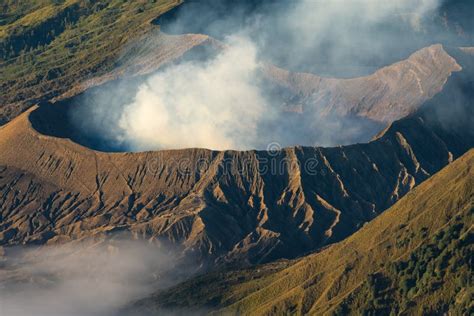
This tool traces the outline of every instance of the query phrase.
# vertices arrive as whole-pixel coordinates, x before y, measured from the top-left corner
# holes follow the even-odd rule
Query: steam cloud
[[[118,126],[124,131],[124,140],[130,142],[138,149],[142,148],[205,147],[218,149],[247,148],[254,146],[259,123],[271,109],[257,85],[256,74],[258,63],[256,59],[256,48],[247,38],[233,37],[227,40],[228,47],[214,59],[205,63],[186,62],[167,69],[149,78],[139,89],[133,102],[125,107]]]
[[[369,140],[376,132],[373,126],[359,125],[349,120],[336,117],[321,117],[318,112],[312,117],[289,118],[292,114],[282,113],[282,97],[268,89],[260,80],[259,73],[261,62],[270,62],[289,69],[327,75],[347,76],[367,74],[381,66],[407,56],[415,50],[427,44],[425,29],[427,13],[433,13],[439,5],[439,0],[416,0],[380,1],[376,0],[332,1],[300,0],[296,1],[256,4],[251,1],[236,2],[226,1],[215,2],[198,1],[182,9],[171,22],[164,21],[163,31],[174,33],[203,33],[212,35],[223,41],[227,48],[210,60],[190,60],[172,65],[156,73],[134,88],[120,86],[106,90],[90,104],[84,104],[71,115],[78,128],[98,137],[99,141],[132,151],[197,147],[216,149],[264,149],[266,144],[276,141],[284,145],[332,145]],[[93,112],[93,118],[84,121],[85,114]],[[125,91],[129,94],[125,97],[120,97]]]
[[[0,286],[0,314],[16,316],[95,316],[118,315],[118,311],[132,300],[140,298],[158,288],[171,285],[181,280],[182,274],[171,268],[178,265],[178,257],[169,249],[158,248],[147,243],[123,239],[105,244],[98,244],[89,242],[73,243],[66,245],[35,248],[22,248],[10,249],[11,254],[3,261],[0,270],[1,279]],[[183,271],[190,271],[193,269],[183,269]]]

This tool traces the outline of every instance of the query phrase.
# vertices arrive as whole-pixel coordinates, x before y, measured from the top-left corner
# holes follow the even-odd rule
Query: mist
[[[405,58],[416,50],[434,43],[456,37],[455,31],[441,27],[441,12],[438,12],[442,4],[442,0],[403,0],[389,1],[367,0],[335,0],[257,1],[253,0],[241,1],[219,0],[188,0],[182,5],[158,18],[156,22],[163,32],[172,34],[199,33],[207,34],[220,40],[232,34],[245,32],[258,48],[259,58],[289,70],[315,73],[322,76],[339,77],[349,77],[366,75],[378,68]]]
[[[316,109],[306,114],[290,113],[284,108],[286,95],[261,78],[263,65],[270,64],[296,71],[311,72],[321,76],[338,77],[351,77],[367,75],[381,67],[407,57],[417,49],[432,43],[433,17],[441,4],[439,0],[409,0],[387,1],[368,0],[346,1],[327,1],[301,0],[295,1],[222,1],[190,1],[156,20],[163,32],[172,34],[195,33],[209,34],[222,42],[224,48],[205,58],[191,58],[174,63],[132,84],[120,83],[104,88],[101,92],[86,95],[71,114],[73,125],[96,143],[102,143],[101,150],[138,151],[198,147],[218,150],[235,149],[265,149],[267,144],[276,142],[283,146],[303,145],[310,146],[332,146],[368,141],[385,126],[359,117],[329,115]]]
[[[152,291],[175,284],[183,279],[194,268],[188,262],[180,259],[175,250],[143,241],[135,241],[124,239],[102,242],[91,240],[79,242],[73,242],[63,245],[35,247],[19,246],[7,249],[7,254],[1,263],[0,273],[3,277],[0,286],[0,314],[16,316],[95,316],[118,315],[118,311],[134,300],[146,296]]]

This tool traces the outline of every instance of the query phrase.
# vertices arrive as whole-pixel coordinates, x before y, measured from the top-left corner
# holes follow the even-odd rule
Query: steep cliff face
[[[64,108],[52,105],[35,107],[0,129],[0,237],[2,246],[24,243],[56,243],[119,231],[128,232],[139,238],[163,238],[177,244],[185,254],[192,253],[203,262],[241,261],[262,262],[281,257],[293,257],[342,239],[385,210],[418,184],[473,146],[471,100],[458,98],[459,88],[466,84],[461,72],[449,81],[442,93],[429,102],[419,113],[393,123],[383,134],[370,143],[333,148],[295,147],[272,151],[228,151],[220,152],[198,149],[135,153],[109,153],[93,151],[68,140]],[[457,109],[465,113],[450,120],[441,119],[440,110]]]

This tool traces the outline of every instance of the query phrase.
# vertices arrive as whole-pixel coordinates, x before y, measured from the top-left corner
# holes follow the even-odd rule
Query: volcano
[[[35,314],[100,316],[105,315],[219,314],[230,315],[369,315],[472,315],[472,233],[474,118],[474,59],[471,1],[398,1],[382,4],[366,0],[355,2],[202,0],[190,1],[98,1],[70,0],[66,1],[7,1],[0,5],[0,273],[0,312],[20,316]]]

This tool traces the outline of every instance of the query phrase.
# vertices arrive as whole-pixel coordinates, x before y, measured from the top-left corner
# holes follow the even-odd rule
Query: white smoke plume
[[[289,69],[345,77],[367,74],[384,65],[405,57],[426,43],[417,37],[423,37],[425,16],[433,13],[440,4],[439,0],[402,0],[392,1],[364,0],[342,1],[297,0],[292,2],[276,1],[279,6],[263,5],[261,9],[250,13],[244,7],[253,1],[230,2],[226,1],[215,2],[197,1],[197,5],[187,7],[168,25],[163,26],[163,30],[174,30],[178,32],[201,32],[217,36],[228,47],[210,60],[194,60],[171,65],[148,78],[135,90],[122,85],[108,90],[91,102],[89,97],[72,115],[77,127],[103,142],[128,151],[135,151],[200,147],[215,149],[265,149],[265,144],[276,141],[285,146],[298,145],[338,145],[369,140],[374,134],[374,129],[335,117],[321,117],[316,110],[312,117],[290,118],[281,111],[284,102],[259,82],[258,72],[260,63],[269,62]],[[125,91],[133,95],[125,104],[113,104]],[[226,8],[231,2],[233,9]],[[198,20],[205,15],[206,21]],[[406,34],[414,34],[412,39]]]
[[[186,62],[167,69],[154,75],[141,85],[132,103],[124,107],[118,125],[123,131],[122,141],[133,144],[136,149],[151,148],[173,148],[202,147],[216,149],[251,148],[256,145],[258,124],[271,109],[257,85],[256,74],[258,63],[256,59],[256,48],[247,38],[233,37],[227,40],[228,47],[212,61],[202,63]]]

